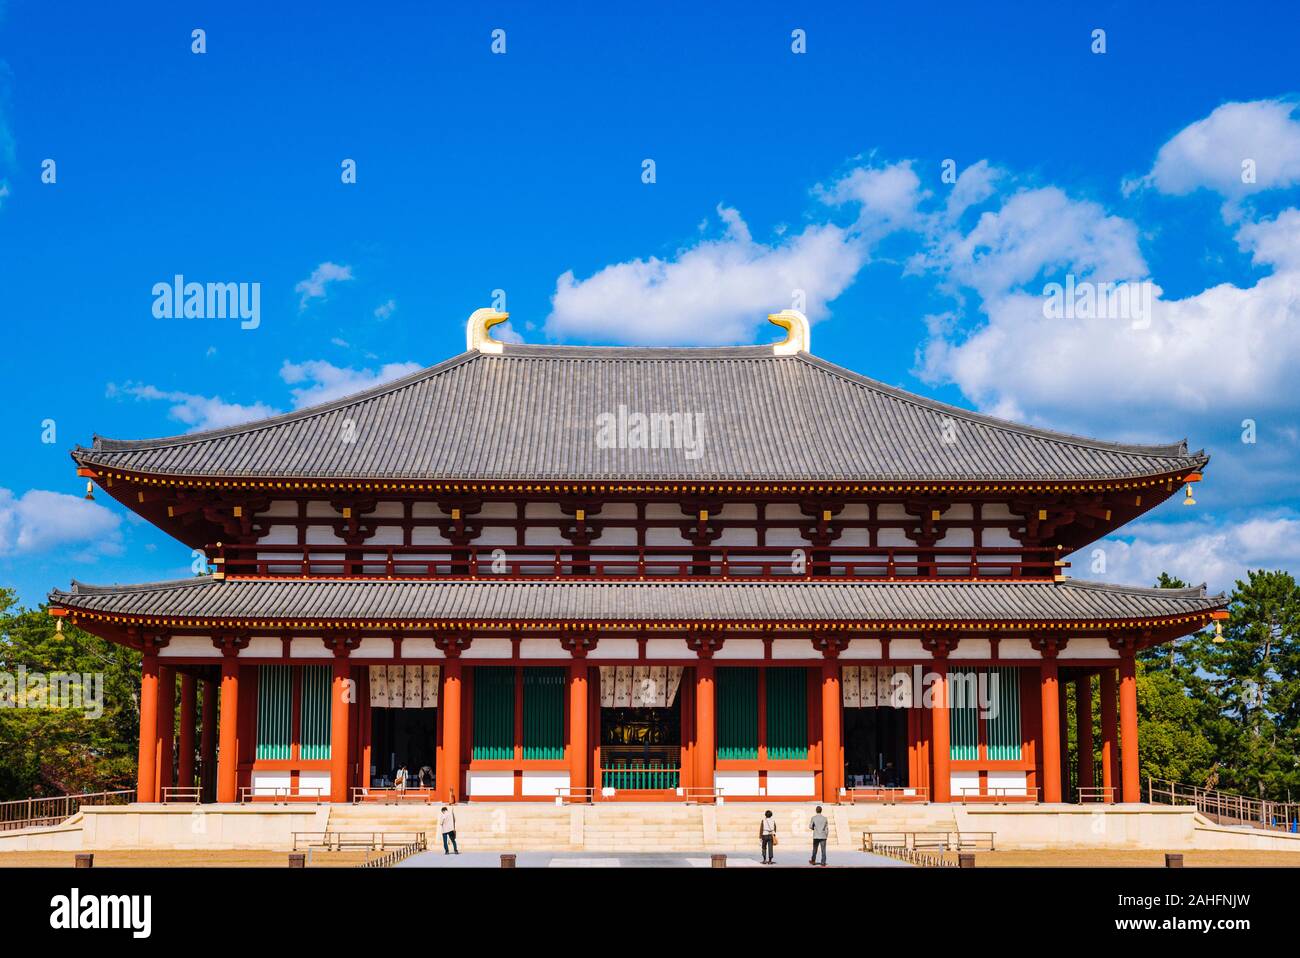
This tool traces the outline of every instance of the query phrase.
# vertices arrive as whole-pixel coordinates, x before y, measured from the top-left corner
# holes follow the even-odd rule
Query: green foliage
[[[140,654],[70,626],[58,634],[55,620],[43,608],[31,610],[16,606],[14,592],[0,587],[0,674],[15,676],[25,670],[28,674],[91,673],[102,675],[103,715],[92,719],[85,710],[38,708],[0,708],[0,800],[133,787],[138,746]]]
[[[1138,680],[1141,775],[1281,800],[1300,797],[1300,587],[1288,572],[1250,570],[1246,581],[1238,581],[1230,598],[1229,619],[1223,623],[1223,642],[1216,642],[1211,628],[1140,654]],[[1158,587],[1181,588],[1184,583],[1162,574]]]

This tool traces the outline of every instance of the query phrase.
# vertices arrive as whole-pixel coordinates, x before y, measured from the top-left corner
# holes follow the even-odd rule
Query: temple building
[[[138,799],[357,801],[384,794],[401,766],[441,801],[1139,801],[1135,653],[1222,619],[1225,600],[1200,588],[1158,590],[1071,579],[1067,557],[1125,526],[1200,478],[1209,457],[1179,444],[1148,446],[1099,441],[994,419],[892,388],[812,355],[806,318],[792,310],[771,317],[787,334],[776,344],[721,348],[603,348],[501,344],[489,332],[506,314],[479,309],[469,320],[466,352],[404,378],[336,401],[236,427],[155,440],[96,440],[72,453],[89,494],[107,494],[205,557],[213,571],[180,580],[128,585],[74,585],[50,596],[52,614],[143,653]],[[1075,683],[1077,709],[1066,714],[1067,684]]]

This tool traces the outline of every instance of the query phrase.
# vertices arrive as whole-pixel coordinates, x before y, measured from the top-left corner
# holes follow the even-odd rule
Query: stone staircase
[[[632,803],[612,802],[566,806],[543,803],[504,802],[455,805],[459,848],[466,851],[694,852],[756,850],[758,823],[766,807],[774,810],[781,849],[811,849],[809,822],[815,803],[732,803],[715,806],[666,803]],[[829,848],[860,849],[863,830],[956,830],[952,806],[902,805],[825,806],[825,813],[830,823]],[[331,831],[426,831],[430,848],[440,845],[437,829],[438,804],[331,806],[328,826]]]
[[[610,802],[595,804],[581,808],[584,820],[584,850],[606,852],[701,851],[706,849],[704,820],[706,807],[671,803],[630,803]]]
[[[481,804],[475,803],[454,805],[457,828],[457,845],[463,851],[483,851],[582,850],[581,809],[541,803],[515,803]],[[396,805],[343,805],[331,807],[328,827],[332,831],[425,831],[430,849],[441,846],[437,823],[440,805],[400,804]],[[574,813],[578,813],[578,831],[574,832]]]

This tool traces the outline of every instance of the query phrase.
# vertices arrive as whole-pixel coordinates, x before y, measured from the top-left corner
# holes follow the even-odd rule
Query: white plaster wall
[[[282,656],[283,646],[280,638],[269,636],[256,636],[251,638],[248,646],[240,652],[240,656],[249,658],[270,657],[278,658]],[[317,639],[317,645],[324,645]]]
[[[980,775],[978,771],[952,771],[950,775],[950,793],[954,800],[958,800],[963,794],[974,794],[978,791]],[[963,792],[963,789],[968,789],[968,792]]]
[[[813,771],[768,771],[767,776],[767,788],[766,795],[771,796],[795,796],[806,797],[815,795],[815,780]]]
[[[774,639],[772,643],[772,660],[799,660],[822,659],[821,653],[814,648],[811,641],[805,637],[801,639]]]
[[[437,648],[433,639],[425,637],[413,637],[402,640],[402,656],[404,660],[428,658],[444,658],[443,653]]]
[[[1041,657],[1032,647],[1028,639],[1016,638],[1004,638],[999,641],[998,656],[1000,660],[1037,660]]]
[[[759,775],[757,771],[726,770],[715,770],[714,777],[714,788],[723,790],[724,799],[739,796],[759,796]]]
[[[636,639],[628,638],[601,638],[595,649],[588,653],[588,659],[635,659],[638,654],[638,643]]]
[[[683,639],[649,639],[646,644],[647,650],[646,659],[664,659],[695,658],[694,654]]]
[[[764,655],[764,642],[760,639],[729,639],[724,642],[723,648],[714,653],[714,658],[718,660],[733,659],[762,659]]]
[[[521,658],[546,659],[567,659],[571,656],[561,645],[558,639],[552,638],[525,638],[520,640],[520,654]]]
[[[178,636],[173,638],[169,644],[160,651],[159,658],[207,657],[219,654],[217,649],[213,646],[210,636]]]
[[[970,659],[988,659],[991,654],[991,643],[986,639],[980,639],[962,638],[955,649],[950,651],[949,658],[953,660]]]
[[[512,643],[509,638],[475,637],[472,642],[470,648],[463,654],[468,659],[509,659],[512,654]]]
[[[867,659],[878,659],[882,657],[883,653],[881,640],[875,639],[853,639],[841,654],[842,659],[858,660]]]
[[[301,771],[299,775],[299,794],[318,795],[323,798],[328,799],[331,793],[331,777],[329,772],[323,771]]]
[[[252,771],[250,784],[254,790],[254,794],[261,795],[274,795],[278,790],[282,793],[290,787],[291,776],[289,771],[260,771]]]
[[[522,775],[521,790],[522,795],[529,796],[544,796],[552,799],[557,795],[556,788],[567,788],[570,784],[570,777],[568,771],[559,771],[545,770],[533,771],[525,770]]]
[[[514,772],[507,770],[500,770],[478,771],[471,770],[466,772],[466,787],[468,795],[476,797],[495,797],[512,796],[514,792]]]
[[[363,639],[353,653],[353,657],[366,658],[392,658],[394,649],[392,638],[378,636],[368,636]]]
[[[989,789],[993,794],[1016,795],[1027,795],[1027,772],[1011,770],[987,771],[987,784]],[[997,792],[996,789],[1013,789],[1009,792]]]
[[[1072,659],[1119,659],[1119,652],[1111,647],[1106,639],[1093,637],[1071,638],[1065,648],[1060,651],[1058,658],[1063,660]]]
[[[895,638],[890,641],[890,660],[918,660],[927,661],[931,659],[931,655],[923,647],[919,639],[903,638]]]
[[[320,637],[293,637],[291,644],[291,655],[295,658],[315,658],[328,659],[333,657],[331,652],[324,644]],[[279,655],[278,649],[274,654]]]

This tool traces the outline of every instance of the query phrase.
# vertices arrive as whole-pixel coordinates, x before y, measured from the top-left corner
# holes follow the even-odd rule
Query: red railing
[[[1054,547],[1027,548],[1016,546],[980,547],[789,547],[589,546],[534,546],[366,545],[312,544],[306,545],[218,544],[206,550],[211,561],[229,576],[257,576],[432,578],[454,577],[476,579],[586,576],[600,578],[870,578],[888,580],[979,578],[1051,579],[1065,566]]]

